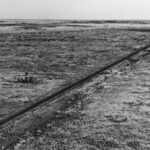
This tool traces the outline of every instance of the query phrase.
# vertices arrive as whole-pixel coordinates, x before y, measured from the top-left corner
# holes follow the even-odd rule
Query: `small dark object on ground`
[[[115,123],[119,123],[126,122],[128,120],[125,116],[117,115],[108,115],[106,116],[109,120],[110,121]]]
[[[24,83],[37,83],[36,79],[33,77],[24,77],[26,78],[21,78],[17,80],[17,82]]]
[[[17,79],[17,82],[24,83],[37,83],[37,81],[35,77],[29,76],[28,75],[27,71],[25,74],[25,77]]]

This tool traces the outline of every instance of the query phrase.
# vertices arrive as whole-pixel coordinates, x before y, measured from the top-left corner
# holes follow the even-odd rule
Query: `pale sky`
[[[145,19],[149,19],[150,21],[150,0],[0,0],[0,18],[3,19],[113,19]]]

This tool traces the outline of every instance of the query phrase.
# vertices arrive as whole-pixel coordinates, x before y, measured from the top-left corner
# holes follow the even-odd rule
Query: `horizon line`
[[[79,20],[90,21],[88,20],[93,21],[150,21],[150,19],[58,19],[60,18],[55,19],[41,18],[35,19],[37,18],[31,18],[33,19],[29,18],[0,18],[0,20],[67,20],[65,21],[72,20]]]

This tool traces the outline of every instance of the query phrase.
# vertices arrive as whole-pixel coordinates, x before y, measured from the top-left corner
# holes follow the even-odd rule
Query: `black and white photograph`
[[[0,0],[0,150],[150,150],[150,0]]]

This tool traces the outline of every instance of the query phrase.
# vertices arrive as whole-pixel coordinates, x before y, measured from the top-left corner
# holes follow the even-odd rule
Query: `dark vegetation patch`
[[[20,83],[31,84],[37,84],[38,82],[36,78],[32,76],[30,76],[29,77],[28,72],[26,72],[24,77],[16,79],[18,80],[16,81]]]
[[[143,102],[135,102],[131,101],[133,102],[124,102],[124,104],[129,106],[130,107],[136,107],[144,105]]]
[[[93,26],[85,25],[66,25],[64,26],[71,27],[91,27]]]
[[[29,23],[7,23],[0,22],[1,23],[0,26],[1,27],[21,27],[23,29],[29,30],[30,29],[39,30],[43,27],[56,27],[61,26],[64,24],[62,23],[47,23],[43,24]]]
[[[121,24],[123,23],[128,24],[126,23],[140,24],[147,24],[150,22],[148,21],[131,20],[88,20],[82,21],[84,20],[77,21],[79,20],[75,20],[70,22],[71,23],[83,23],[87,24],[92,23],[98,24],[111,23],[121,23]]]
[[[0,24],[0,26],[38,26],[38,24],[28,23],[2,23],[4,24]]]
[[[136,28],[138,29],[134,28],[130,28],[132,29],[123,29],[126,30],[136,32],[150,32],[150,31],[149,27],[148,29]]]
[[[140,147],[140,142],[138,141],[131,141],[127,143],[128,147],[132,148],[133,149],[139,149]]]
[[[110,140],[102,139],[97,139],[89,137],[85,137],[84,139],[83,137],[83,141],[90,145],[92,145],[100,149],[109,148],[119,148],[119,144],[114,141]]]

